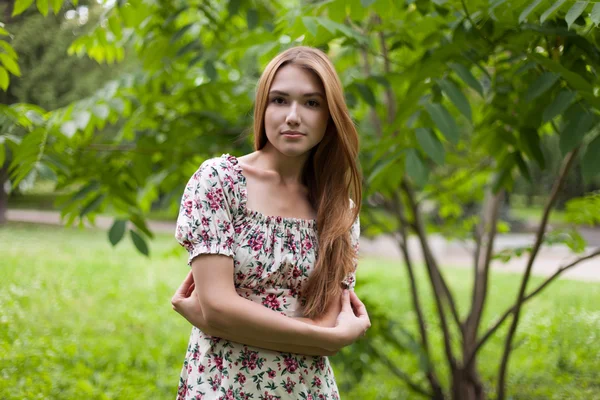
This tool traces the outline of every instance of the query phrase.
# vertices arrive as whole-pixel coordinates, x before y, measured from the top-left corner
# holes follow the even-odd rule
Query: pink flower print
[[[231,388],[227,390],[225,398],[227,400],[235,400],[233,391]]]
[[[243,281],[246,277],[246,275],[244,273],[240,272],[239,271],[236,275],[236,279],[239,281]]]
[[[211,385],[211,389],[216,392],[220,387],[221,385],[221,376],[218,374],[217,374],[209,380]]]
[[[213,188],[206,192],[206,197],[208,201],[211,210],[214,211],[221,209],[222,198],[223,196],[223,192],[221,188]]]
[[[296,266],[295,268],[294,266],[293,272],[292,274],[293,278],[297,278],[302,275],[302,273],[300,269]]]
[[[291,380],[289,376],[286,381],[282,383],[284,387],[288,394],[290,394],[293,392],[294,386],[297,384]]]
[[[262,275],[264,271],[263,267],[262,265],[258,265],[255,269],[255,275],[259,276],[263,276]]]
[[[185,209],[185,214],[187,217],[191,217],[192,210],[193,206],[193,201],[188,199],[189,200],[187,200],[183,202],[184,211]]]
[[[215,355],[214,359],[215,365],[220,372],[223,368],[223,358]]]
[[[200,364],[198,367],[198,371],[201,375],[203,373],[205,369],[204,365]]]
[[[296,371],[298,368],[298,361],[293,357],[284,357],[284,363],[286,367],[287,371],[292,373]]]
[[[261,234],[256,235],[256,237],[251,237],[249,241],[248,240],[248,244],[252,249],[254,251],[259,251],[262,249],[264,241],[264,234],[260,233]]]
[[[267,372],[269,378],[273,379],[274,378],[276,377],[276,371],[271,369]]]
[[[209,220],[206,216],[202,216],[201,223],[202,226],[207,227],[210,225],[210,218]]]
[[[246,378],[244,374],[240,372],[237,375],[237,379],[239,383],[243,385],[246,382]]]
[[[274,310],[278,310],[280,306],[280,303],[276,295],[271,293],[266,297],[262,299],[262,304]]]
[[[311,240],[307,237],[303,240],[302,246],[306,251],[310,251],[313,247],[313,244]]]
[[[319,388],[321,387],[322,383],[321,379],[319,377],[315,376],[312,382],[312,386],[315,386]]]
[[[276,216],[276,221],[278,224],[282,223],[283,219],[282,217],[278,216],[277,218]]]

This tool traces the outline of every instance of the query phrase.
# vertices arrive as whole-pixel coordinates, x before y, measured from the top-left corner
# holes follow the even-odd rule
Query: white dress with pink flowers
[[[205,161],[189,180],[183,195],[176,230],[176,239],[189,251],[189,263],[196,256],[202,254],[221,254],[233,257],[235,287],[239,295],[290,317],[301,317],[299,296],[313,268],[317,254],[317,240],[316,221],[291,218],[270,217],[246,208],[246,180],[236,157],[225,155]],[[340,399],[328,357],[298,355],[266,350],[206,335],[195,326],[192,330],[180,378],[177,396],[177,400],[192,399]],[[351,235],[353,245],[358,251],[359,220],[353,224]],[[344,282],[353,289],[355,279],[353,274]]]

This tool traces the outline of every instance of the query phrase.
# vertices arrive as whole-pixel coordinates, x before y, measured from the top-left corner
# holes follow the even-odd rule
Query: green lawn
[[[187,272],[186,256],[169,235],[159,235],[151,245],[152,259],[138,255],[128,240],[111,249],[105,232],[21,224],[10,224],[0,229],[0,372],[0,398],[8,400],[25,399],[169,399],[174,397],[190,329],[186,322],[171,310],[169,301],[172,293]],[[600,346],[597,341],[600,330],[600,284],[564,280],[558,282],[532,302],[523,316],[510,369],[510,393],[513,399],[600,399]],[[375,305],[392,314],[403,327],[413,330],[414,326],[404,269],[397,263],[366,258],[361,262],[357,291]],[[342,394],[342,399],[419,399],[413,395],[408,395],[403,384],[393,379],[382,366],[369,365],[373,372],[367,374],[361,384]],[[492,288],[486,322],[505,309],[514,296],[518,283],[515,275],[497,274],[492,276]],[[447,269],[446,273],[463,311],[470,294],[469,270],[464,269]],[[496,372],[502,341],[498,338],[490,342],[479,363],[486,382],[490,382]],[[417,370],[417,360],[406,354],[395,354],[396,364],[414,374]],[[421,275],[420,279],[427,315],[433,315],[432,301]],[[436,330],[432,324],[436,361],[442,357]],[[343,374],[344,368],[337,363],[339,383],[349,380]]]

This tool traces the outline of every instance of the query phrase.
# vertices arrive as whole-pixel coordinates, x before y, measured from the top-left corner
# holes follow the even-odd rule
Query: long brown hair
[[[302,294],[305,301],[304,315],[312,319],[323,314],[331,300],[340,296],[342,289],[341,283],[347,275],[353,271],[356,257],[350,239],[350,230],[360,211],[362,193],[361,180],[358,164],[358,155],[359,141],[357,132],[344,100],[343,87],[333,65],[325,53],[315,48],[300,46],[289,49],[276,56],[266,67],[258,83],[254,116],[255,150],[261,150],[268,142],[264,124],[264,116],[268,101],[268,94],[276,73],[284,65],[292,64],[306,69],[316,74],[322,82],[329,107],[330,118],[324,138],[311,152],[303,170],[303,181],[309,189],[309,200],[317,212],[318,242],[318,257],[315,267]],[[355,203],[351,208],[350,199]]]

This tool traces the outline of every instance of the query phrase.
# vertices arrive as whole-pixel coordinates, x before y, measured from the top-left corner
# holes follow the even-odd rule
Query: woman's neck
[[[283,183],[296,184],[301,184],[304,167],[310,153],[306,153],[299,156],[292,157],[284,155],[268,142],[265,147],[255,153],[254,166],[263,170],[275,173]]]

